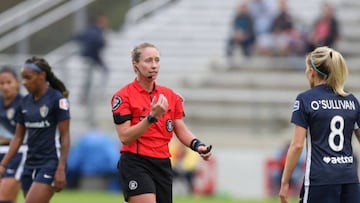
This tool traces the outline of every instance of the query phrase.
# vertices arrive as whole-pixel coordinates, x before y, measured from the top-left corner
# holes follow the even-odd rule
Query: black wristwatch
[[[153,123],[157,122],[158,120],[156,117],[149,114],[147,117],[147,121],[152,124]]]

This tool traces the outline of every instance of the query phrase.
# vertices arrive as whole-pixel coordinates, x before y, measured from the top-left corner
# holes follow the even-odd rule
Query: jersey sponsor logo
[[[324,158],[323,156],[323,161],[328,164],[348,164],[348,163],[352,164],[353,162],[353,156],[347,156],[333,157],[325,156]]]
[[[117,97],[114,97],[112,104],[112,110],[114,110],[118,109],[122,102],[122,100],[119,96],[115,96]]]
[[[133,190],[137,189],[138,185],[137,181],[133,180],[131,180],[128,185],[130,190]]]
[[[166,128],[168,132],[174,131],[173,130],[174,124],[172,120],[170,119],[169,118],[166,122]]]
[[[298,110],[299,110],[300,106],[300,104],[298,100],[297,99],[294,103],[292,112],[293,111],[294,112]]]
[[[39,112],[40,110],[40,114],[43,118],[47,116],[48,112],[48,108],[44,103],[44,105],[40,107]]]
[[[42,128],[49,127],[50,125],[49,121],[45,120],[46,121],[34,122],[25,122],[25,127],[30,128]]]
[[[67,111],[68,109],[69,111],[69,103],[67,99],[65,98],[63,98],[59,100],[59,108]]]
[[[337,109],[352,110],[356,110],[355,102],[350,100],[319,100],[317,101],[312,101],[311,103],[311,107],[313,110],[326,109]]]

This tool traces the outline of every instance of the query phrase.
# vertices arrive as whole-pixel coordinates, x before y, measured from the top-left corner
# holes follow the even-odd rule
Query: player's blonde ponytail
[[[321,78],[326,79],[327,85],[331,87],[338,95],[345,96],[349,94],[344,91],[344,86],[348,73],[348,69],[346,65],[345,61],[342,55],[338,52],[333,49],[323,46],[325,47],[319,47],[309,54],[307,58],[307,62],[318,74]]]

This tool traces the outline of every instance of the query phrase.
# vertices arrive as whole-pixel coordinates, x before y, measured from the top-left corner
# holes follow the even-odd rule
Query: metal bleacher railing
[[[62,0],[29,0],[19,4],[7,10],[0,14],[1,21],[0,24],[0,51],[1,51],[29,37],[40,30],[56,22],[86,6],[95,0],[76,0],[65,2]],[[14,64],[22,63],[16,59],[23,58],[18,55],[7,55],[5,54],[0,57],[4,60],[1,63]]]

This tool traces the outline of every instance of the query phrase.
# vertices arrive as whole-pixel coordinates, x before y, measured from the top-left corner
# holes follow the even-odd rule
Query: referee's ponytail
[[[49,83],[51,87],[60,91],[66,98],[69,96],[69,92],[62,81],[57,77],[55,75],[53,72],[51,67],[45,59],[39,57],[33,56],[25,61],[26,64],[33,64],[37,66],[39,68],[46,73],[46,79]]]

